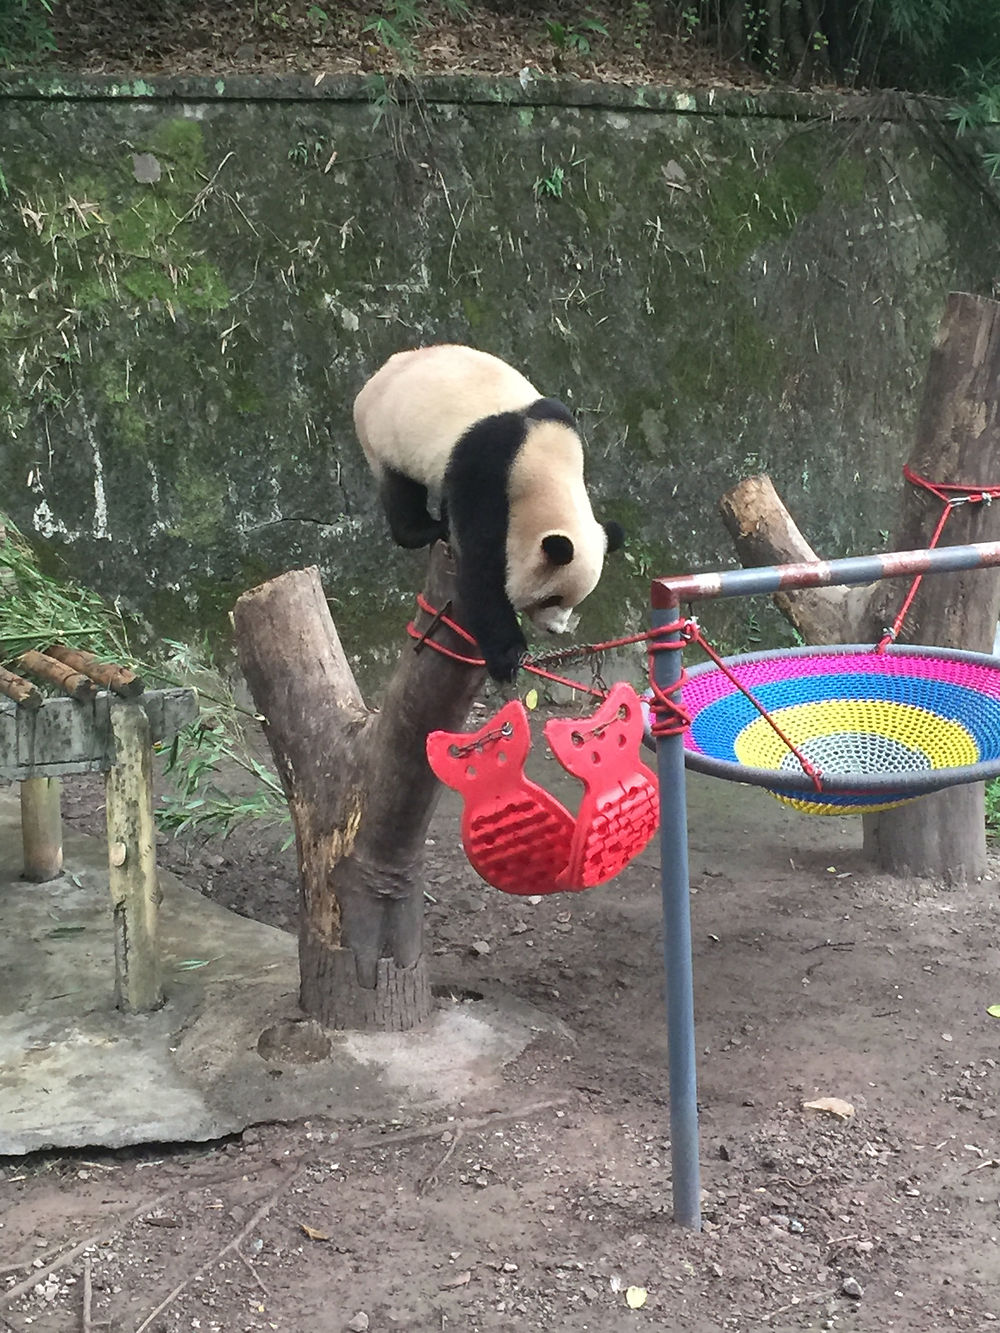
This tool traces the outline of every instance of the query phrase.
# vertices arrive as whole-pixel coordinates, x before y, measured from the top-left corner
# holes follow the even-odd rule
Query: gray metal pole
[[[663,948],[666,977],[666,1001],[668,1032],[671,1143],[674,1219],[682,1225],[696,1229],[701,1227],[698,1107],[697,1094],[685,774],[683,733],[658,737],[656,747],[659,790],[661,853],[661,878],[664,930]],[[654,652],[653,679],[665,693],[679,680],[682,668],[682,648]],[[653,611],[653,625],[658,629],[677,620],[679,607]],[[668,641],[680,641],[679,631],[665,636]]]

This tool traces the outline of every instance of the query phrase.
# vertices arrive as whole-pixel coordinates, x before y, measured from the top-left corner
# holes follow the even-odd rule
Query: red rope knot
[[[653,737],[680,735],[690,726],[691,719],[680,700],[672,697],[680,692],[687,679],[686,669],[682,666],[678,679],[665,690],[654,679],[654,655],[661,651],[679,651],[699,634],[697,621],[690,618],[675,621],[650,631],[647,636],[648,674],[652,697],[649,702],[650,714],[650,731]]]

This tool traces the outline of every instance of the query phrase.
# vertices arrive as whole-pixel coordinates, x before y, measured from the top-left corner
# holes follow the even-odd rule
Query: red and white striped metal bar
[[[661,885],[663,902],[674,1216],[677,1223],[700,1230],[700,1181],[688,852],[683,732],[657,737],[661,843]],[[994,542],[654,579],[651,588],[652,622],[655,630],[678,624],[680,605],[693,601],[816,587],[862,584],[888,578],[1000,566],[1000,542]],[[676,687],[682,672],[682,649],[653,654],[654,683],[667,695]],[[680,642],[680,628],[664,634],[666,642]]]

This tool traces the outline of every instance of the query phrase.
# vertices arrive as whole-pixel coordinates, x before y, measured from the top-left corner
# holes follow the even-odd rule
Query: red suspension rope
[[[907,464],[902,468],[905,479],[914,485],[926,490],[941,501],[943,508],[928,547],[935,548],[954,509],[966,503],[990,503],[995,498],[1000,497],[1000,486],[971,487],[963,484],[933,482],[919,474]],[[920,587],[924,576],[920,574],[915,577],[900,609],[891,626],[884,631],[883,636],[875,646],[875,653],[884,653],[887,647],[895,642]]]

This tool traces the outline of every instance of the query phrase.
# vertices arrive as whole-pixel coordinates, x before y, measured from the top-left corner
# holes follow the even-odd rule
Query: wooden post
[[[59,877],[63,868],[63,853],[60,796],[60,782],[58,778],[35,777],[23,780],[20,784],[20,802],[24,871],[24,878],[34,882],[43,882]]]
[[[157,923],[160,894],[156,872],[152,780],[152,750],[149,721],[140,703],[111,703],[110,720],[116,756],[107,776],[107,826],[110,888],[113,907],[115,942],[115,997],[117,1008],[132,1012],[148,1012],[163,1004],[161,973],[157,938]]]

